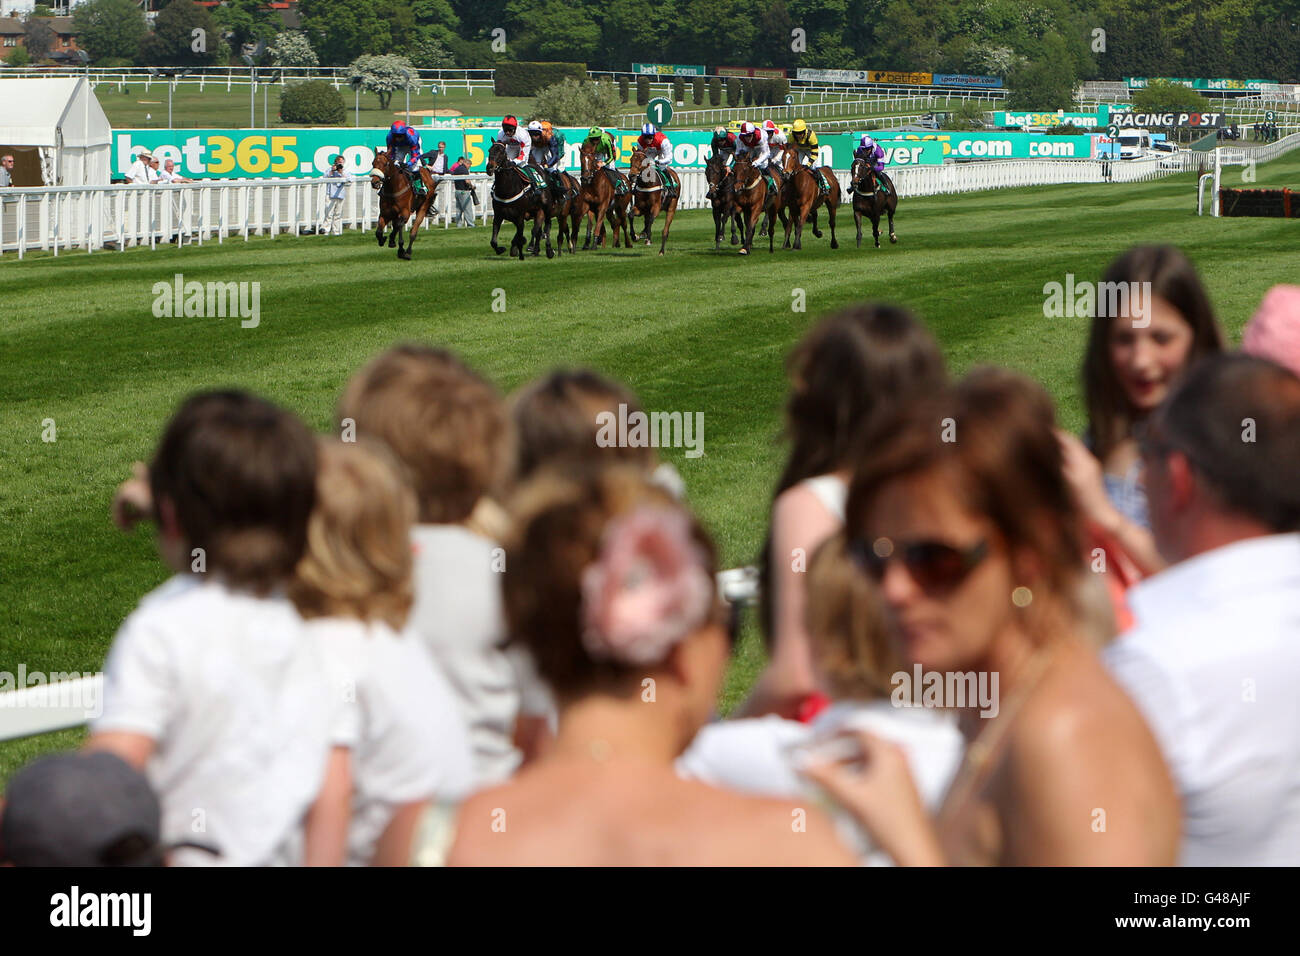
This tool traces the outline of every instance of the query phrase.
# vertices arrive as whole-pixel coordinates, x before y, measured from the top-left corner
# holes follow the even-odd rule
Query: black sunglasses
[[[896,558],[902,561],[909,574],[921,589],[932,594],[942,594],[955,589],[988,554],[988,540],[982,540],[966,550],[943,542],[929,540],[897,543],[885,538],[880,538],[873,542],[857,538],[849,542],[848,550],[854,563],[878,585],[883,579],[888,562]]]

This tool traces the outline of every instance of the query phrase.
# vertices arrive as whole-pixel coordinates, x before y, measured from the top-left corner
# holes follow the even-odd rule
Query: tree
[[[1230,68],[1229,61],[1222,31],[1218,23],[1207,19],[1199,9],[1183,42],[1180,75],[1188,77],[1228,77]]]
[[[692,100],[694,105],[700,106],[704,103],[705,89],[705,81],[703,76],[697,76],[692,79]]]
[[[638,75],[636,79],[636,95],[637,105],[644,106],[648,104],[650,97],[650,84],[649,77],[644,75]]]
[[[512,0],[507,7],[508,22],[511,34],[526,53],[542,61],[586,61],[594,57],[600,45],[601,31],[590,10],[571,0]],[[518,51],[512,51],[516,58],[523,58]]]
[[[229,36],[230,45],[237,51],[245,45],[263,41],[270,44],[281,28],[281,21],[278,12],[269,8],[263,0],[225,0],[221,5],[212,9],[212,17],[217,26]]]
[[[78,46],[86,51],[95,62],[118,57],[124,59],[134,57],[148,29],[143,12],[133,0],[88,0],[75,8],[73,14],[73,26],[78,38]]]
[[[222,42],[212,17],[206,8],[197,5],[191,0],[173,0],[156,16],[153,33],[141,40],[137,59],[140,65],[159,66],[191,66],[215,64],[221,56]]]
[[[340,65],[349,63],[362,54],[391,49],[391,35],[389,26],[372,0],[299,0],[298,5],[303,29],[323,65]]]
[[[276,34],[268,49],[274,65],[292,67],[315,67],[319,65],[319,61],[306,36],[301,31],[284,31]]]
[[[1209,102],[1201,94],[1186,86],[1161,79],[1152,79],[1144,89],[1135,90],[1132,95],[1132,109],[1136,111],[1154,112],[1209,111]]]
[[[19,45],[14,48],[4,60],[10,67],[22,67],[28,65],[33,61],[25,46]]]
[[[1016,68],[1007,79],[1010,92],[1004,103],[1007,110],[1069,110],[1073,108],[1076,83],[1072,64],[1067,60],[1046,60],[1028,62]]]
[[[532,115],[546,117],[555,125],[568,126],[614,126],[621,109],[622,101],[617,88],[612,82],[600,81],[581,81],[571,78],[567,78],[542,90],[536,96]]]
[[[354,87],[359,86],[363,92],[373,92],[377,94],[381,109],[387,110],[394,92],[418,86],[418,74],[408,58],[389,54],[385,55],[363,55],[349,64],[347,82]]]
[[[283,121],[293,123],[332,125],[343,123],[346,115],[346,108],[340,92],[324,79],[290,84],[281,95],[280,114]]]
[[[25,45],[32,60],[39,61],[46,58],[55,42],[55,34],[48,18],[42,17],[33,12],[24,19]]]
[[[439,37],[428,28],[419,28],[417,39],[412,50],[411,60],[416,67],[422,69],[431,69],[450,68],[456,65],[455,58]]]
[[[711,107],[720,107],[722,100],[723,87],[721,77],[715,76],[709,80],[709,102]]]

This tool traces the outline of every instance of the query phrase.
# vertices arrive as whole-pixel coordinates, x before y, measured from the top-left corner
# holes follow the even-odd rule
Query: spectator
[[[508,419],[498,392],[447,350],[409,345],[392,348],[371,362],[349,382],[339,407],[340,418],[354,422],[357,436],[383,441],[408,470],[418,501],[418,523],[411,536],[415,552],[415,598],[410,625],[433,654],[453,686],[470,733],[478,785],[497,783],[512,774],[523,757],[513,742],[526,672],[507,650],[500,589],[502,553],[496,541],[481,532],[473,519],[482,501],[503,476],[508,460]]]
[[[344,159],[340,154],[332,158],[330,169],[325,174],[324,179],[333,180],[325,185],[325,195],[317,229],[318,234],[342,234],[341,211],[346,189],[352,183],[344,171]]]
[[[307,631],[325,647],[346,714],[334,744],[347,750],[348,775],[352,781],[351,820],[339,818],[321,850],[328,861],[343,862],[353,865],[406,865],[412,830],[429,799],[461,799],[473,785],[469,738],[453,692],[417,635],[405,631],[413,596],[410,532],[416,511],[415,498],[381,448],[320,439],[316,505],[309,523],[307,548],[288,593],[307,622]]]
[[[1300,285],[1277,285],[1270,289],[1244,330],[1242,338],[1242,352],[1275,362],[1300,376]]]
[[[449,159],[447,155],[445,142],[439,142],[437,148],[422,155],[420,161],[430,166],[430,171],[433,178],[433,186],[434,200],[429,213],[430,218],[439,216],[438,199],[439,184],[442,178],[448,174]]]
[[[142,150],[138,153],[135,161],[128,170],[127,175],[128,182],[132,184],[150,184],[156,180],[151,168],[152,154],[146,150]]]
[[[819,685],[826,687],[834,702],[808,724],[773,716],[715,722],[702,729],[676,766],[684,776],[743,793],[814,800],[818,794],[799,773],[802,762],[849,728],[866,728],[903,746],[926,808],[936,813],[962,756],[963,741],[950,714],[933,708],[900,706],[900,701],[891,700],[903,663],[897,648],[889,640],[880,596],[867,577],[856,570],[848,556],[843,532],[837,532],[817,549],[808,568],[807,628]],[[837,819],[842,838],[870,864],[887,864],[888,856],[872,848],[852,821],[841,814]]]
[[[519,522],[506,550],[505,597],[511,632],[529,647],[561,703],[560,731],[552,749],[509,782],[473,796],[457,809],[430,813],[420,831],[414,857],[418,864],[523,865],[748,865],[849,864],[855,859],[837,840],[828,819],[814,806],[806,807],[806,832],[792,832],[793,802],[741,796],[676,776],[672,763],[712,712],[729,655],[726,605],[716,597],[713,544],[689,512],[635,469],[605,468],[563,479],[547,474],[521,491],[512,509]]]
[[[163,866],[170,848],[162,844],[160,803],[143,774],[112,753],[70,753],[43,756],[18,772],[9,782],[0,818],[0,865],[59,867]],[[182,845],[211,852],[203,844],[188,842]]]
[[[760,557],[762,622],[770,660],[743,711],[746,716],[774,712],[789,717],[811,717],[826,700],[814,680],[809,643],[804,624],[806,561],[819,544],[842,527],[847,486],[852,463],[871,440],[874,432],[913,397],[935,390],[947,379],[942,356],[930,333],[906,311],[889,305],[859,305],[827,318],[806,335],[786,362],[791,388],[786,404],[786,433],[792,445],[772,503],[771,532]]]
[[[1122,591],[1142,577],[1164,566],[1150,533],[1135,430],[1167,396],[1184,372],[1200,358],[1223,351],[1223,338],[1208,297],[1192,264],[1173,246],[1141,246],[1130,249],[1108,267],[1099,290],[1083,367],[1084,390],[1089,422],[1083,442],[1061,432],[1066,472],[1088,524],[1088,550],[1098,546],[1108,555],[1107,574],[1120,623],[1126,623],[1127,609],[1123,604]],[[1113,296],[1106,289],[1123,290]]]
[[[900,748],[872,734],[858,734],[863,759],[857,770],[827,760],[809,767],[810,776],[850,809],[876,842],[899,863],[999,863],[1005,865],[1171,865],[1176,857],[1180,809],[1156,742],[1137,709],[1107,673],[1081,624],[1075,602],[1083,567],[1076,509],[1062,472],[1051,401],[1041,388],[1009,372],[987,369],[973,372],[949,391],[915,404],[862,461],[852,480],[846,515],[849,553],[880,590],[890,633],[915,673],[938,676],[942,705],[955,708],[966,744],[965,759],[947,795],[936,827],[924,813]]]
[[[474,188],[472,182],[468,180],[456,179],[454,187],[457,206],[457,227],[472,227],[476,226],[474,206]],[[465,161],[465,157],[461,156],[449,171],[452,176],[469,176],[471,171]]]
[[[165,184],[176,183],[193,183],[195,180],[181,176],[176,172],[174,160],[168,158],[163,165],[163,169],[158,172],[157,182]],[[156,164],[158,160],[154,159],[152,163]]]
[[[315,495],[316,453],[313,437],[294,416],[244,392],[201,393],[184,402],[163,433],[150,467],[122,488],[113,510],[125,522],[145,510],[157,520],[159,552],[177,575],[146,597],[118,631],[105,664],[103,714],[92,723],[88,748],[112,751],[148,776],[162,803],[164,840],[172,843],[198,831],[233,865],[313,862],[303,853],[320,821],[329,817],[328,796],[337,792],[336,779],[326,775],[332,729],[341,710],[330,697],[324,654],[282,592],[303,553]],[[176,863],[202,863],[210,860],[182,853]]]
[[[1107,650],[1109,665],[1154,727],[1179,789],[1186,821],[1179,862],[1191,866],[1259,866],[1300,864],[1300,615],[1300,379],[1284,368],[1250,355],[1212,356],[1193,369],[1149,422],[1142,449],[1156,543],[1173,566],[1133,589],[1130,598],[1137,626]]]
[[[14,157],[9,154],[5,154],[0,159],[0,188],[4,188],[12,186],[12,174],[14,166]]]

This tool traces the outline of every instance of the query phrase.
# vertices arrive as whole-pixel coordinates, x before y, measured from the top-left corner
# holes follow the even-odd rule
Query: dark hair
[[[846,534],[851,538],[871,532],[864,524],[872,504],[887,483],[944,468],[954,479],[965,508],[992,521],[1010,554],[1025,550],[1036,556],[1041,578],[1054,594],[1072,603],[1077,593],[1077,575],[1083,570],[1082,523],[1072,492],[1064,477],[1052,401],[1042,387],[1015,372],[985,366],[971,372],[957,384],[919,402],[902,415],[860,465],[851,484],[846,511]]]
[[[207,571],[218,573],[232,585],[263,594],[290,577],[305,548],[308,520],[315,502],[316,448],[312,434],[296,416],[244,391],[230,390],[197,394],[186,400],[168,423],[148,471],[155,508],[170,500],[187,547],[204,549]]]
[[[1190,370],[1167,401],[1154,413],[1144,443],[1150,448],[1181,451],[1227,510],[1253,518],[1279,534],[1300,530],[1300,378],[1285,368],[1263,359],[1237,353],[1208,357]],[[1248,427],[1253,432],[1249,441],[1243,434]]]
[[[1193,339],[1188,358],[1188,366],[1204,355],[1224,351],[1224,341],[1206,292],[1193,266],[1178,248],[1166,246],[1134,246],[1112,262],[1102,278],[1104,283],[1150,282],[1152,296],[1163,299],[1176,309],[1192,330]],[[1110,358],[1109,339],[1111,324],[1116,317],[1107,314],[1100,294],[1089,334],[1083,367],[1083,380],[1089,423],[1089,437],[1094,453],[1103,460],[1122,441],[1131,436],[1134,423],[1131,408]]]
[[[802,481],[847,467],[872,445],[879,431],[913,398],[939,389],[948,381],[943,356],[929,331],[906,309],[886,304],[860,303],[826,317],[811,330],[790,353],[786,365],[791,387],[786,406],[786,434],[792,445],[772,499]],[[769,644],[772,638],[770,535],[760,556],[760,621]]]
[[[583,570],[599,558],[606,526],[614,519],[647,504],[684,513],[690,519],[691,537],[700,548],[709,576],[716,575],[716,551],[708,534],[685,506],[651,483],[640,469],[617,465],[608,467],[580,463],[566,466],[564,473],[546,468],[520,490],[509,508],[515,524],[506,545],[503,599],[509,634],[530,651],[540,675],[564,701],[598,689],[615,693],[638,692],[647,667],[593,659],[583,645]]]
[[[623,385],[587,369],[554,371],[520,388],[510,399],[515,443],[514,482],[523,481],[545,465],[591,463],[608,464],[622,462],[648,469],[654,466],[655,454],[651,447],[638,445],[612,445],[604,448],[596,443],[600,425],[597,416],[606,412],[617,415],[620,404],[625,405],[629,414],[642,409],[635,395]]]

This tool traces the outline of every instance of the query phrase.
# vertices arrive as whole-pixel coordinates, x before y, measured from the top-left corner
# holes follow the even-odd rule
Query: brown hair
[[[882,428],[914,397],[938,391],[948,380],[942,353],[926,328],[908,310],[888,304],[860,303],[826,317],[804,336],[787,358],[787,372],[791,385],[785,411],[786,431],[791,447],[772,499],[802,481],[846,467],[866,452]],[[760,554],[760,621],[769,643],[772,637],[770,536]]]
[[[605,526],[613,519],[646,504],[684,512],[690,520],[692,537],[702,550],[709,575],[716,575],[716,554],[711,539],[691,513],[667,493],[651,483],[642,471],[622,465],[605,468],[581,466],[567,469],[565,474],[546,468],[520,490],[510,508],[516,524],[507,543],[503,595],[509,634],[531,651],[539,673],[562,699],[573,699],[600,688],[620,693],[638,686],[646,668],[632,668],[615,662],[594,660],[583,647],[581,579],[584,569],[599,557]]]
[[[509,400],[515,443],[514,481],[521,482],[547,464],[590,462],[604,464],[623,462],[650,470],[657,464],[654,449],[648,446],[597,445],[598,415],[604,412],[618,413],[619,404],[626,405],[628,414],[642,409],[635,395],[623,385],[586,369],[555,371],[520,388]]]
[[[339,406],[339,420],[352,419],[359,435],[381,439],[407,468],[417,496],[421,523],[452,524],[467,520],[480,498],[498,481],[505,463],[508,445],[508,427],[503,403],[496,389],[447,350],[415,345],[399,345],[378,356],[348,383]]]
[[[889,640],[880,595],[870,579],[853,566],[847,551],[846,535],[841,531],[822,543],[813,554],[808,570],[807,626],[817,666],[834,698],[863,700],[890,696],[891,676],[903,668],[902,658]]]
[[[332,616],[384,621],[399,632],[405,626],[413,600],[411,528],[416,516],[415,496],[384,449],[320,438],[316,504],[309,523],[307,548],[288,591],[303,618]]]
[[[850,538],[870,532],[864,527],[871,504],[888,483],[939,469],[948,470],[969,511],[985,517],[994,524],[1010,556],[1026,552],[1033,556],[1038,579],[1075,611],[1079,575],[1084,569],[1080,514],[1064,476],[1051,399],[1039,385],[1016,373],[986,366],[975,370],[945,392],[920,403],[903,416],[859,467],[850,486],[845,525]]]
[[[168,423],[149,467],[150,486],[157,507],[170,500],[187,547],[203,549],[206,571],[218,573],[233,586],[265,594],[291,576],[305,546],[308,519],[315,501],[316,451],[313,436],[296,416],[244,391],[230,390],[198,394],[186,400]]]
[[[1224,341],[1207,294],[1193,265],[1175,246],[1134,246],[1112,262],[1103,276],[1103,283],[1151,283],[1150,295],[1164,300],[1176,309],[1192,330],[1193,338],[1187,368],[1203,355],[1224,351]],[[1098,295],[1095,315],[1091,325],[1083,366],[1083,381],[1089,421],[1088,433],[1092,449],[1099,458],[1105,459],[1119,443],[1131,436],[1135,418],[1110,357],[1109,339],[1112,322],[1118,317],[1108,315],[1102,296]]]

